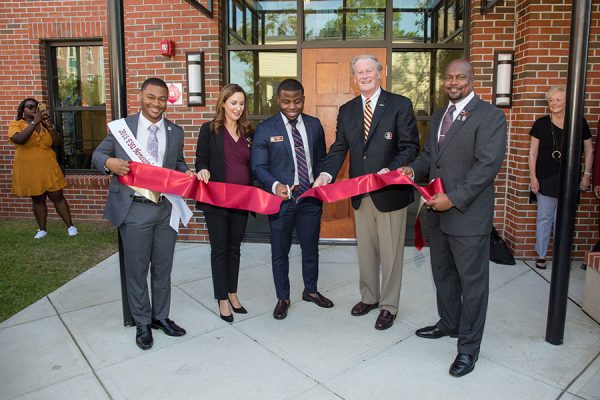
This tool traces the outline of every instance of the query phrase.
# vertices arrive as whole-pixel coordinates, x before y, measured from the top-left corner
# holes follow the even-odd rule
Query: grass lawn
[[[62,221],[50,221],[48,225],[48,235],[42,239],[33,239],[38,227],[34,221],[12,221],[0,219],[0,322],[6,319],[43,297],[111,255],[117,252],[117,232],[109,223],[75,221],[80,234],[70,238]]]

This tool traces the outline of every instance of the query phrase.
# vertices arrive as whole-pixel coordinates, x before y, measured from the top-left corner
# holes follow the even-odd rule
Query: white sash
[[[153,157],[142,147],[133,134],[123,118],[108,123],[108,127],[113,135],[132,161],[158,166]],[[170,225],[177,233],[180,219],[184,226],[186,227],[193,214],[181,196],[168,194],[163,194],[172,205],[172,209],[170,219]]]

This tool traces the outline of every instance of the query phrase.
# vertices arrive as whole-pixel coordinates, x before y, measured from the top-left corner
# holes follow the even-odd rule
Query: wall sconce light
[[[510,108],[512,105],[512,85],[514,56],[514,52],[510,51],[495,51],[494,62],[493,102],[496,107],[503,108]]]
[[[187,86],[188,106],[205,106],[205,93],[204,52],[186,52],[187,76]]]

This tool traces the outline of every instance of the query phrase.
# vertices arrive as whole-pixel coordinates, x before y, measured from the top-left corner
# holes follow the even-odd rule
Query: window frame
[[[59,113],[70,112],[93,111],[104,111],[106,117],[106,100],[103,105],[87,106],[67,106],[57,105],[58,93],[58,86],[56,64],[56,60],[53,55],[53,49],[61,47],[84,47],[88,46],[99,47],[104,51],[104,46],[102,38],[87,38],[82,40],[72,39],[44,41],[47,64],[47,80],[48,98],[49,106],[53,113],[52,117],[56,124],[59,120]],[[101,174],[101,172],[92,167],[88,169],[82,168],[70,168],[68,169],[64,167],[64,161],[65,145],[63,140],[60,146],[60,150],[57,158],[60,165],[66,175],[74,174]],[[103,74],[106,76],[105,66],[102,65]],[[80,80],[87,79],[87,77],[78,76]],[[60,132],[64,141],[64,133]],[[81,67],[78,74],[81,75]],[[98,61],[94,59],[94,64]]]
[[[295,51],[297,55],[297,80],[302,76],[302,50],[306,48],[340,48],[363,47],[367,45],[371,47],[386,47],[386,54],[387,76],[391,76],[392,53],[396,51],[440,50],[444,49],[453,50],[462,50],[465,59],[469,59],[469,49],[470,35],[469,28],[471,0],[462,0],[463,18],[462,26],[445,38],[443,42],[434,42],[435,27],[431,26],[430,37],[423,42],[401,42],[393,40],[393,0],[386,0],[384,40],[367,40],[363,41],[351,40],[304,40],[304,0],[296,0],[297,20],[296,42],[288,44],[229,44],[230,4],[244,3],[244,0],[221,0],[221,17],[222,31],[225,35],[222,41],[223,67],[223,81],[230,84],[229,51]],[[431,5],[431,11],[438,7],[447,10],[448,0],[434,0]],[[249,120],[261,120],[270,116],[250,114]],[[463,36],[462,44],[453,43],[452,40],[461,32]],[[431,15],[426,14],[427,22],[433,25],[437,23]],[[385,90],[391,90],[391,79],[387,79]],[[418,116],[416,120],[424,120],[429,121],[430,116]],[[452,24],[456,26],[459,17],[455,14]],[[456,10],[458,10],[458,0],[453,0]],[[447,20],[448,16],[446,14],[443,19]]]

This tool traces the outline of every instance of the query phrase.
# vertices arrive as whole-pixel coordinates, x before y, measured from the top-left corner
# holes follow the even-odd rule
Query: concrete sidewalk
[[[490,265],[491,289],[488,314],[482,350],[474,372],[462,378],[452,378],[447,371],[456,354],[456,339],[425,340],[414,336],[415,329],[438,321],[427,247],[420,253],[413,248],[406,248],[400,311],[393,327],[385,331],[374,330],[377,311],[361,317],[352,317],[349,310],[359,298],[356,248],[352,246],[321,246],[319,290],[336,303],[333,309],[323,309],[300,300],[302,285],[299,246],[292,246],[291,268],[292,304],[287,319],[278,322],[271,315],[276,302],[270,266],[269,244],[243,244],[239,296],[249,315],[236,315],[233,325],[219,319],[217,304],[213,297],[208,244],[179,243],[176,248],[171,317],[189,332],[183,338],[173,338],[154,330],[154,348],[144,352],[135,345],[135,329],[122,326],[118,258],[116,254],[0,325],[0,399],[300,399],[307,400],[462,399],[600,399],[600,326],[580,310],[584,273],[577,266],[572,268],[564,344],[556,347],[544,341],[550,271],[541,274],[520,260],[516,266]]]

